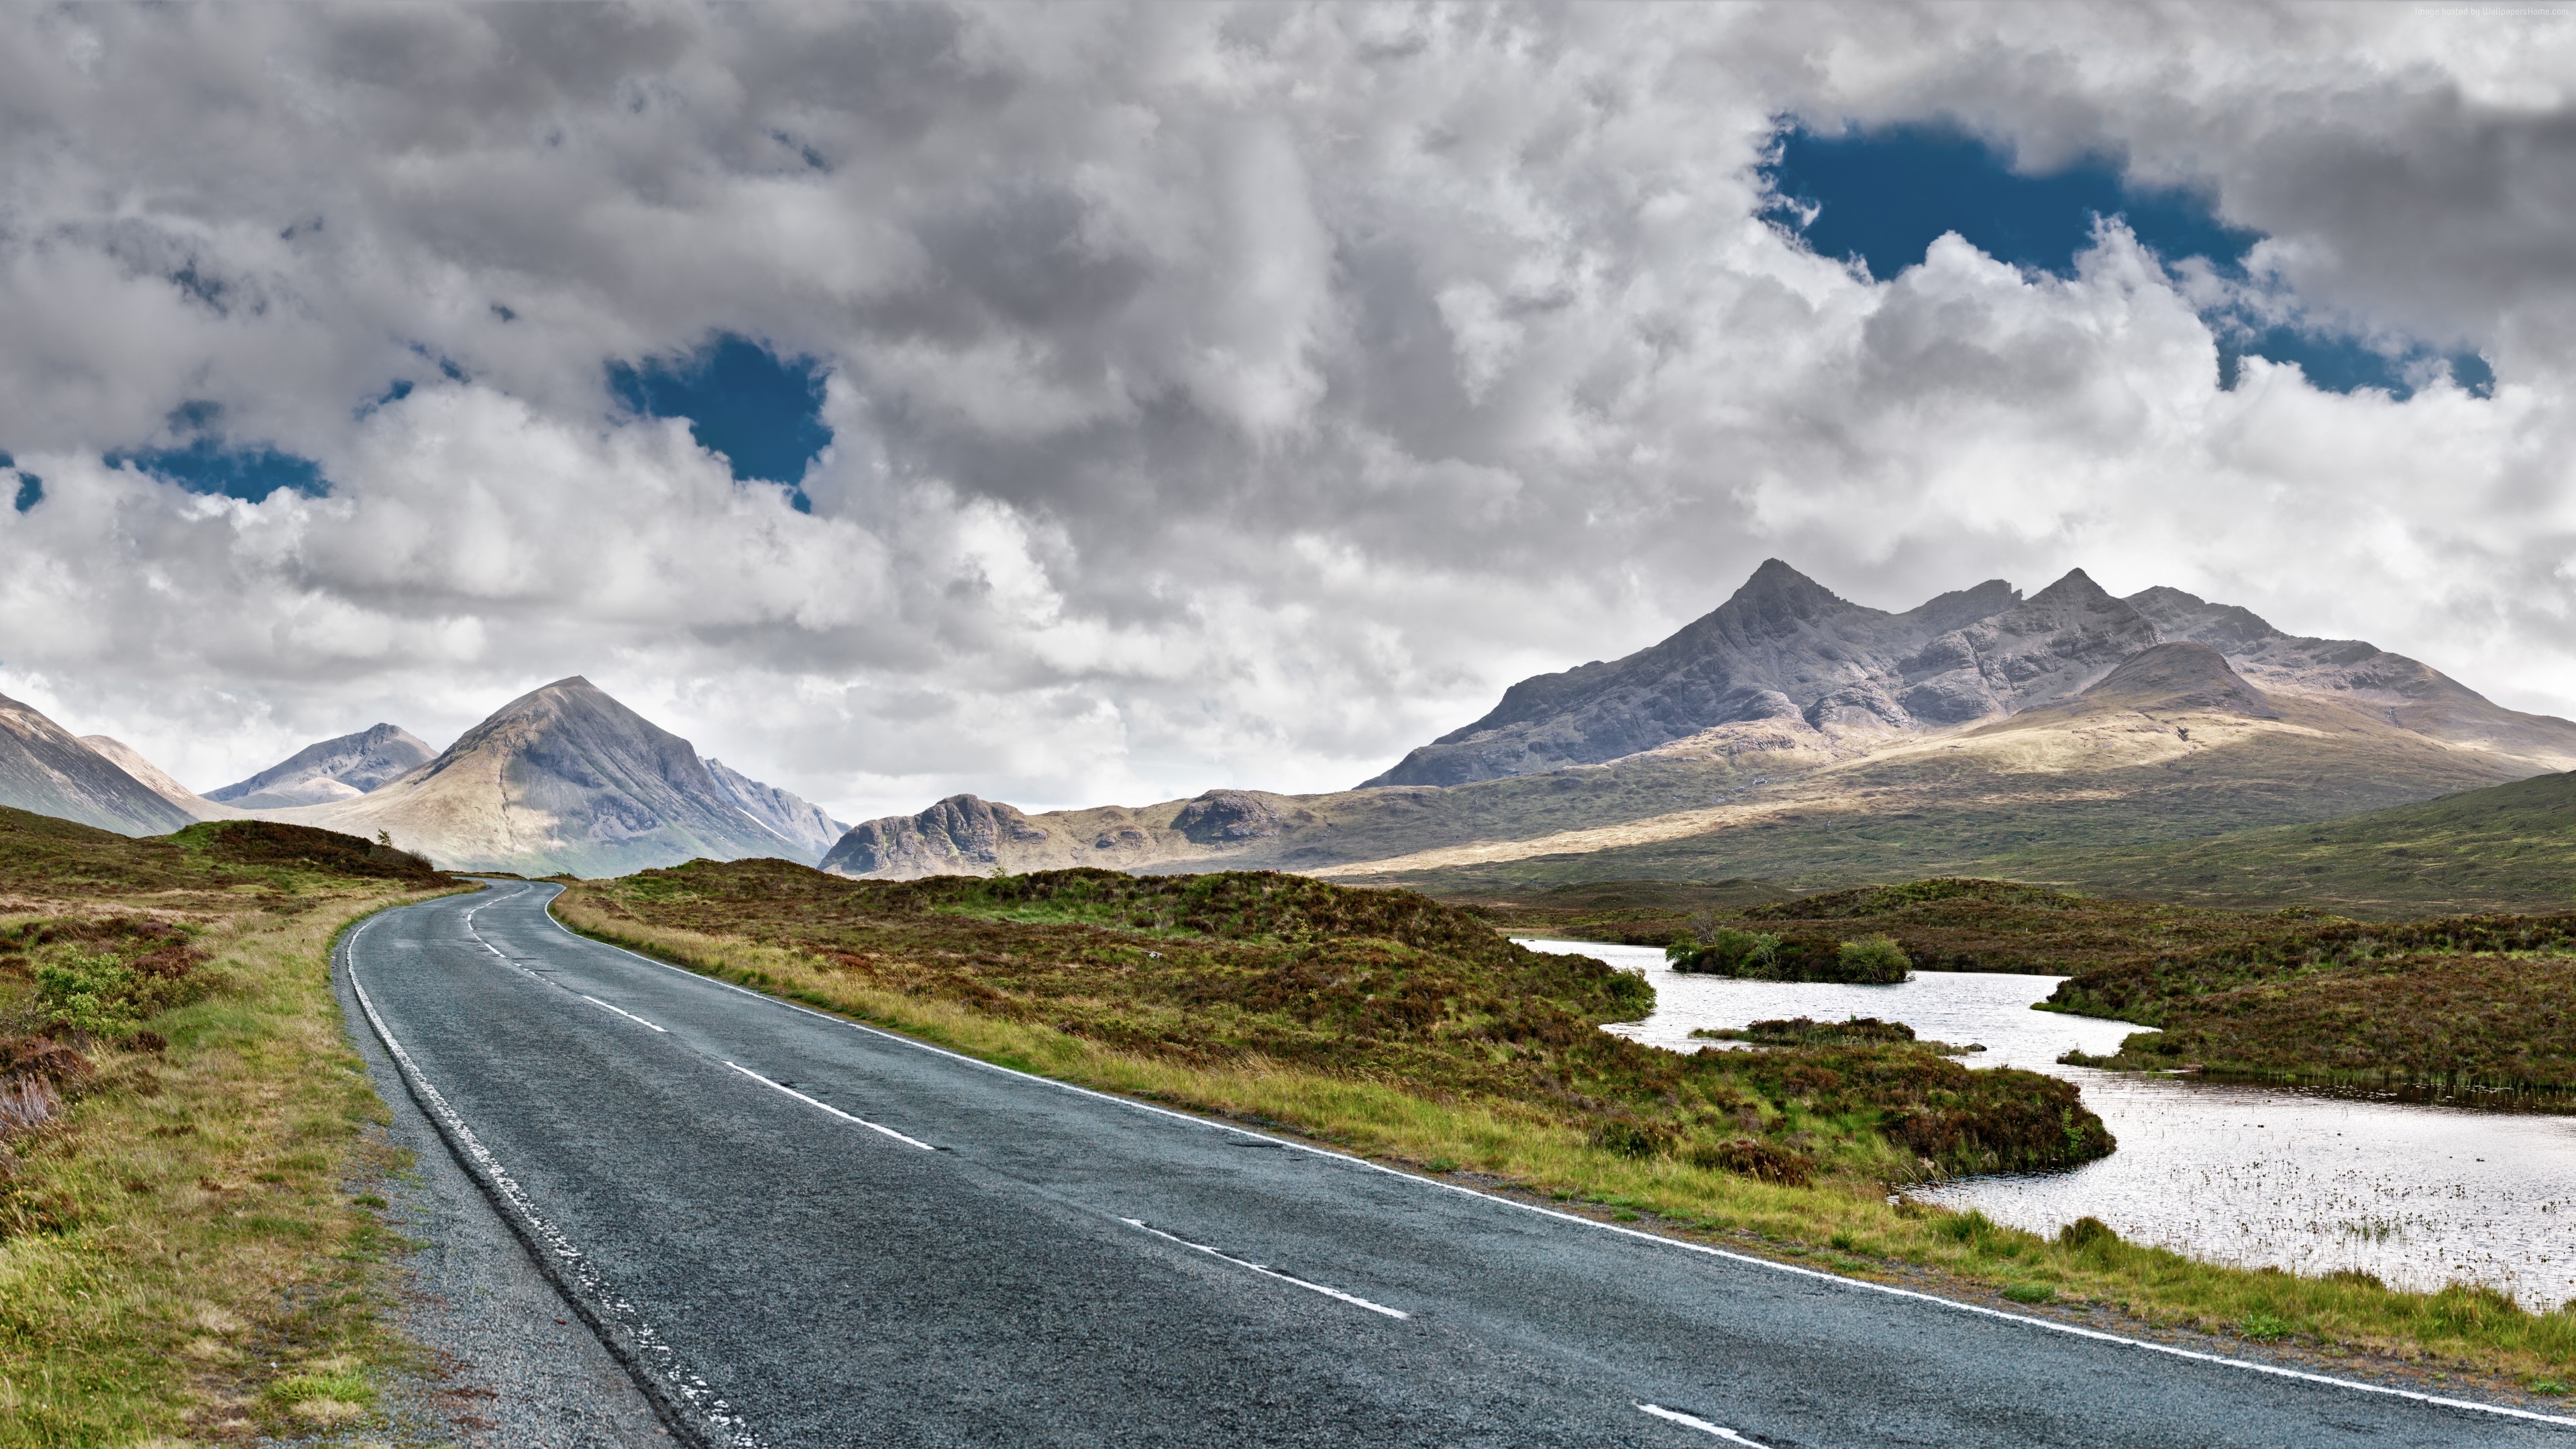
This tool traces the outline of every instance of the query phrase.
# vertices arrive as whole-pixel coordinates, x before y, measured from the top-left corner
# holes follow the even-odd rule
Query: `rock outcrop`
[[[193,817],[32,707],[0,695],[0,804],[133,836],[161,835],[193,824]]]
[[[376,790],[429,762],[438,753],[405,730],[380,722],[369,729],[316,743],[249,778],[206,793],[205,799],[250,810],[283,809],[349,799]]]
[[[1207,791],[1184,805],[1174,819],[1172,828],[1193,842],[1204,845],[1222,845],[1253,842],[1277,836],[1288,828],[1288,823],[1275,807],[1258,795],[1242,791],[1220,789]]]
[[[855,877],[903,879],[952,874],[992,874],[1008,869],[1012,848],[1042,845],[1051,838],[1016,808],[962,793],[940,801],[913,817],[896,816],[863,822],[851,829],[821,862],[822,870]]]

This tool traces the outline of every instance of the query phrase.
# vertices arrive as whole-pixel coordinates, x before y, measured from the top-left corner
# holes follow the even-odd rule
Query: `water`
[[[2055,1057],[2071,1047],[2107,1053],[2136,1025],[2030,1011],[2063,977],[1923,972],[1905,984],[1878,987],[1741,981],[1672,973],[1656,948],[1524,939],[1534,949],[1585,954],[1649,976],[1658,991],[1658,1008],[1647,1020],[1608,1028],[1643,1043],[1684,1051],[1713,1044],[1691,1040],[1690,1030],[1802,1015],[1828,1021],[1858,1015],[1907,1022],[1922,1038],[1991,1048],[1956,1060],[1972,1067],[2021,1066],[2074,1080],[2120,1143],[2113,1156],[2065,1174],[1976,1178],[1910,1190],[1909,1195],[2049,1235],[2078,1216],[2096,1216],[2133,1241],[2168,1246],[2202,1260],[2315,1274],[2344,1269],[2370,1272],[2394,1288],[2433,1289],[2460,1280],[2511,1292],[2524,1306],[2547,1310],[2576,1299],[2576,1117],[2423,1105],[2056,1066]]]

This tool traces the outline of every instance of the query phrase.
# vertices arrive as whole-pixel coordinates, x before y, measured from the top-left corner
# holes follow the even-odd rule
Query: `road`
[[[2576,1445],[2576,1427],[2201,1359],[1707,1250],[1466,1191],[1230,1127],[1026,1077],[717,983],[571,935],[545,912],[555,887],[515,882],[380,914],[345,938],[339,965],[406,1071],[411,1091],[588,1320],[659,1397],[680,1438],[725,1445],[1420,1445],[2109,1446]]]

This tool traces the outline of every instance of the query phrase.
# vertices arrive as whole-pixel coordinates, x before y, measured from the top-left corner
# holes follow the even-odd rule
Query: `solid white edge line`
[[[655,1031],[667,1034],[667,1029],[606,1002],[582,993],[575,992],[580,998],[602,1008],[610,1011]]]
[[[610,1317],[635,1341],[634,1349],[621,1352],[597,1322],[589,1324],[608,1349],[638,1375],[659,1379],[658,1395],[704,1421],[703,1426],[682,1425],[694,1439],[707,1440],[710,1428],[731,1449],[763,1449],[762,1441],[701,1376],[678,1366],[676,1352],[630,1302],[610,1289],[591,1262],[559,1228],[537,1210],[528,1194],[432,1083],[380,1016],[357,974],[357,943],[389,911],[369,916],[339,946],[347,983],[379,1040],[435,1129],[472,1161],[467,1172],[507,1205],[501,1214],[526,1234],[521,1240],[534,1256],[554,1258],[554,1267],[538,1266],[580,1314]],[[668,1365],[658,1374],[641,1359],[658,1355]],[[567,1280],[579,1283],[581,1292],[574,1295]]]
[[[2274,1377],[2442,1407],[2575,1428],[2576,1418],[2507,1406],[2451,1398],[2198,1351],[1950,1299],[1912,1289],[1853,1278],[1621,1226],[1421,1176],[1344,1153],[1006,1067],[884,1029],[817,1010],[582,935],[552,917],[550,896],[542,914],[564,934],[650,965],[785,1009],[973,1066],[1147,1113],[1230,1133],[1344,1163],[1425,1186],[1599,1231],[1740,1264],[2117,1346]]]
[[[1210,1256],[1260,1275],[1282,1281],[1397,1320],[1409,1320],[1409,1313],[1324,1285],[1301,1279],[1249,1261],[1233,1257],[1209,1246],[1195,1243],[1151,1226],[1138,1219],[1120,1219],[1129,1225],[1156,1237]]]
[[[1646,1414],[1709,1434],[1731,1443],[1748,1446],[1752,1449],[1767,1449],[1767,1447],[1735,1431],[1691,1415],[1653,1404],[1640,1402],[1634,1406]]]
[[[887,1127],[855,1116],[727,1060],[724,1065],[751,1079],[833,1116],[926,1151],[937,1151],[932,1146]]]

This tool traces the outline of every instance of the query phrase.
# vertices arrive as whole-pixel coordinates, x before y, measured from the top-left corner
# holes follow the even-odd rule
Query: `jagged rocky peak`
[[[249,809],[288,808],[350,798],[379,789],[431,760],[437,752],[408,732],[388,723],[378,723],[368,729],[309,745],[283,761],[244,780],[209,792],[204,798]]]
[[[1932,640],[2016,607],[2019,595],[2001,579],[1945,594],[1898,615],[1845,600],[1778,559],[1767,560],[1724,604],[1655,646],[1621,659],[1514,684],[1491,714],[1413,752],[1369,785],[1448,785],[1620,758],[1725,724],[1779,721],[1825,730],[1910,728],[1914,721],[1897,697],[1908,684],[1898,664]]]
[[[903,879],[946,874],[990,874],[1003,868],[1010,846],[1042,844],[1049,837],[1016,808],[966,793],[943,799],[915,816],[891,816],[863,822],[851,828],[820,864],[823,870],[853,877]]]
[[[2161,641],[2156,625],[2134,607],[2106,592],[2079,568],[2013,607],[1937,638],[1899,666],[1905,686],[1899,702],[1911,722],[1942,726],[2013,712],[2078,692],[2110,672],[2120,661]]]

